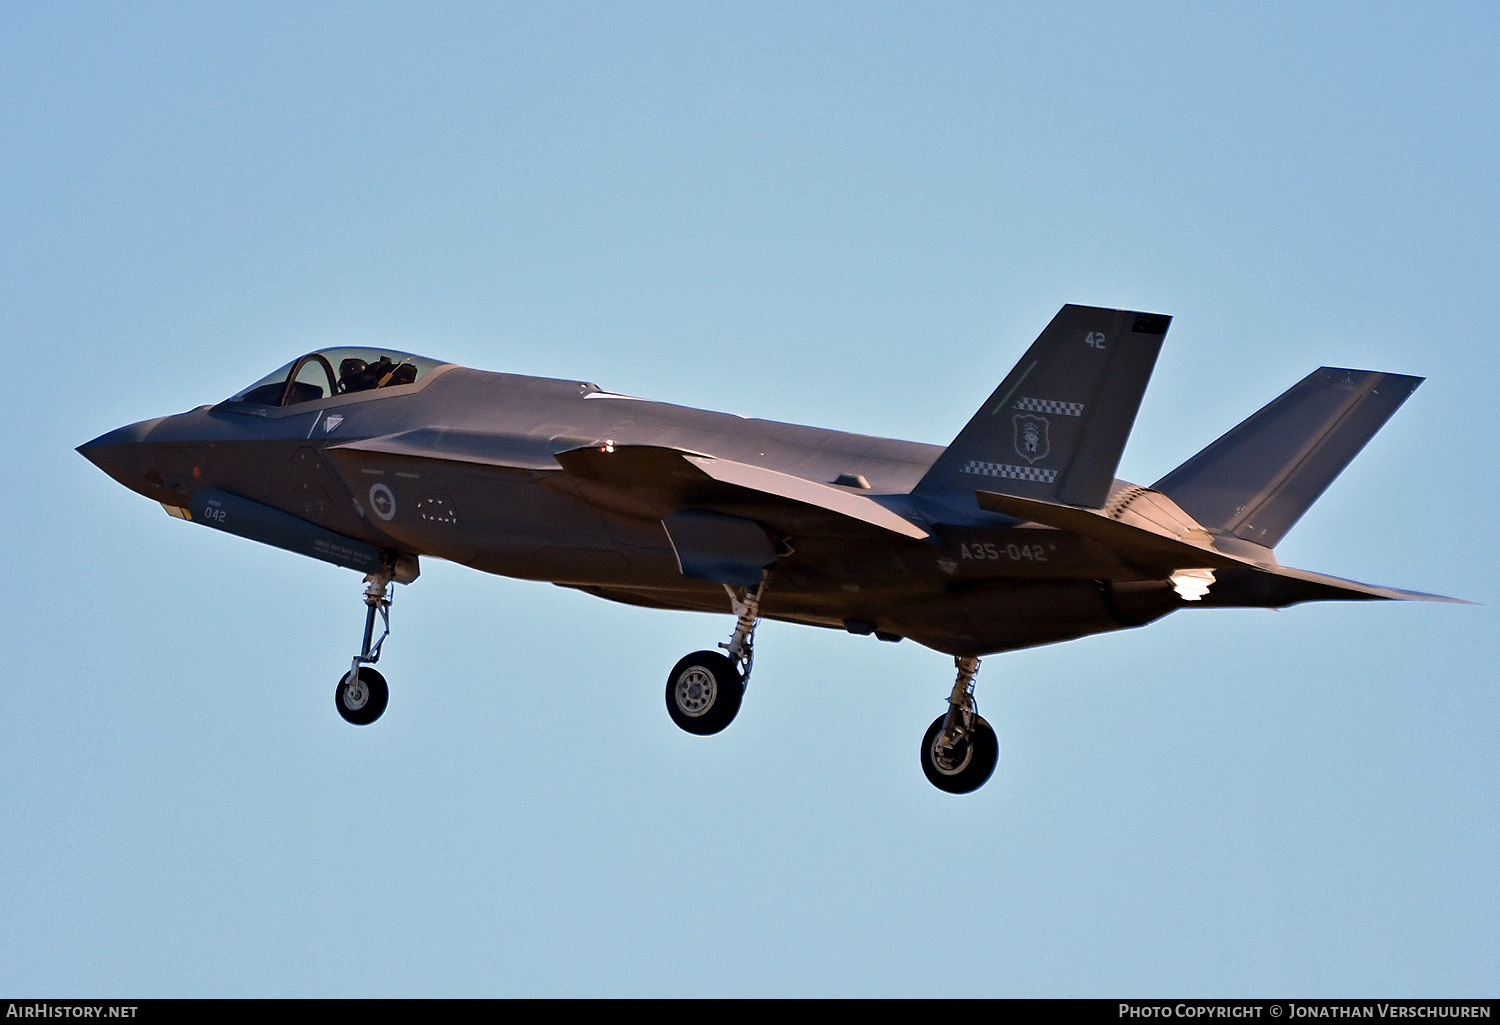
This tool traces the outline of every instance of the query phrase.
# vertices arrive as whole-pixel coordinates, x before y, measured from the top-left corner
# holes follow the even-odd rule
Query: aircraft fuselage
[[[922,768],[934,786],[958,794],[982,786],[998,759],[998,735],[978,713],[973,691],[979,656],[1136,626],[1187,606],[1280,607],[1313,600],[1452,600],[1281,567],[1271,550],[1419,383],[1419,377],[1323,367],[1151,486],[1140,487],[1113,476],[1170,321],[1146,312],[1065,306],[949,446],[941,447],[735,416],[605,392],[592,384],[478,371],[390,350],[330,349],[306,354],[220,404],[121,428],[79,449],[114,478],[186,519],[365,573],[366,618],[363,645],[335,689],[336,708],[347,722],[368,726],[385,711],[389,687],[376,669],[394,585],[416,579],[419,556],[437,557],[500,575],[556,583],[608,599],[653,608],[733,613],[731,641],[684,657],[669,673],[664,699],[673,722],[691,734],[716,734],[736,716],[752,666],[754,627],[764,617],[919,643],[954,656],[957,673],[945,712],[922,738]]]
[[[706,453],[870,496],[920,523],[928,521],[909,493],[943,449],[936,446],[742,417],[616,395],[586,383],[485,372],[448,365],[407,390],[343,395],[281,408],[222,404],[123,428],[85,447],[85,453],[128,487],[169,507],[186,509],[203,488],[227,492],[379,548],[446,559],[490,573],[575,587],[605,598],[661,608],[723,612],[729,605],[722,584],[686,578],[662,522],[662,498],[564,472],[556,455],[579,448],[648,446]],[[1148,578],[1087,538],[982,511],[976,505],[949,513],[927,539],[906,538],[812,513],[803,522],[779,509],[781,555],[763,613],[766,617],[914,640],[952,654],[983,654],[1146,622],[1176,606],[1164,582],[1143,602],[1140,592]],[[763,502],[747,492],[732,512],[754,520]],[[1101,580],[1101,568],[1111,580],[1142,582],[1122,598]],[[358,447],[372,438],[394,438],[378,451]]]

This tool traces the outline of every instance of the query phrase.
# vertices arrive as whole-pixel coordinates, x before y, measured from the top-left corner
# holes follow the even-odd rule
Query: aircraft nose
[[[139,490],[144,478],[147,447],[146,440],[152,430],[167,417],[160,417],[116,429],[77,447],[78,452],[118,482],[134,490]]]

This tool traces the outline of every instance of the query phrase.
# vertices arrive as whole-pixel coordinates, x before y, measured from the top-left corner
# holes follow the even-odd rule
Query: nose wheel
[[[337,710],[344,720],[353,725],[368,725],[377,720],[388,704],[389,690],[383,675],[370,666],[360,666],[356,673],[347,674],[337,685],[335,697]]]

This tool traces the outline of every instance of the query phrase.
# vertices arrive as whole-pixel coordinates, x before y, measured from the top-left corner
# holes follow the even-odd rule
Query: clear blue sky
[[[1500,980],[1500,712],[1495,541],[1500,225],[1499,17],[1489,6],[1366,4],[1335,13],[1261,4],[6,4],[0,11],[0,321],[11,386],[0,408],[7,585],[0,593],[0,992],[31,995],[1495,995]],[[587,379],[614,390],[722,410],[936,443],[948,442],[1063,302],[1153,310],[1176,317],[1120,474],[1147,484],[1321,363],[1426,375],[1427,382],[1280,547],[1285,564],[1468,598],[1481,607],[1385,603],[1178,614],[1147,628],[984,660],[977,697],[1003,744],[996,778],[968,799],[937,793],[919,772],[917,744],[952,684],[951,660],[918,647],[770,623],[758,635],[756,676],[735,726],[711,740],[680,734],[662,708],[664,673],[681,654],[728,639],[729,618],[642,611],[432,561],[397,597],[384,660],[392,706],[375,728],[346,727],[331,698],[363,625],[359,576],[177,521],[99,473],[72,448],[112,427],[222,399],[310,347],[377,342],[487,369]]]

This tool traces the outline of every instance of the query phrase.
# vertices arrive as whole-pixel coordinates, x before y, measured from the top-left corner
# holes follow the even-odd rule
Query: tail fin
[[[1316,371],[1153,485],[1213,534],[1228,534],[1272,549],[1424,379],[1418,377],[1324,367]]]
[[[979,487],[1032,499],[1092,508],[1103,505],[1170,321],[1169,316],[1067,305],[1056,315],[1004,381],[919,482],[913,493],[972,492]]]

